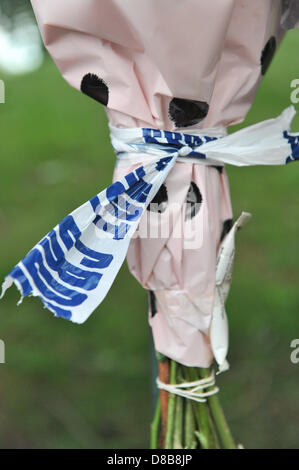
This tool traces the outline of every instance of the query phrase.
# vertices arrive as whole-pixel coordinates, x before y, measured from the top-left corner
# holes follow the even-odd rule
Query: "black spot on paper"
[[[149,293],[149,299],[150,307],[151,317],[154,317],[157,312],[156,304],[156,300],[154,292],[150,290]]]
[[[222,241],[225,237],[232,227],[233,223],[233,219],[226,219],[223,224],[222,232],[221,234],[220,241]]]
[[[109,90],[105,82],[101,79],[95,74],[87,73],[83,78],[81,84],[81,91],[90,97],[94,99],[99,102],[105,106],[107,106],[108,102]]]
[[[185,220],[192,219],[199,211],[201,206],[202,200],[202,196],[198,187],[194,182],[191,182],[190,187],[189,187],[186,199],[186,203]]]
[[[223,166],[211,165],[211,166],[217,170],[221,175],[223,171]]]
[[[173,98],[169,105],[169,116],[171,120],[175,123],[176,127],[186,127],[191,126],[196,124],[205,118],[208,113],[209,107],[208,103],[202,101],[198,101],[178,98]]]
[[[262,52],[261,57],[261,72],[263,76],[266,72],[272,60],[275,53],[276,47],[276,40],[274,36],[272,36],[268,41],[265,46]]]
[[[147,207],[147,210],[150,211],[159,213],[163,213],[166,209],[168,200],[167,189],[165,185],[166,184],[162,184],[155,196]]]

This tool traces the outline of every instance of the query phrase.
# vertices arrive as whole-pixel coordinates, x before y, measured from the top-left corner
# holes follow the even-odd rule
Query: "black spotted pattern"
[[[109,95],[109,91],[108,87],[104,81],[95,74],[89,73],[83,77],[81,84],[81,91],[90,97],[94,99],[99,102],[105,106],[107,106],[108,102]]]
[[[211,165],[211,166],[217,170],[221,175],[223,171],[223,166]]]
[[[149,293],[149,299],[150,309],[151,317],[154,317],[157,312],[156,304],[156,300],[154,292],[150,290]]]
[[[261,72],[263,76],[266,72],[272,60],[276,50],[276,40],[274,36],[271,36],[269,40],[267,42],[262,52],[261,57]]]
[[[206,117],[208,113],[209,107],[208,103],[201,101],[192,100],[177,98],[173,98],[169,105],[169,118],[174,122],[176,127],[186,127],[194,125],[198,123]]]
[[[233,223],[233,219],[226,219],[223,224],[222,232],[221,234],[220,241],[222,241],[227,234],[229,232],[232,227]]]
[[[202,196],[198,187],[194,182],[191,182],[190,186],[189,187],[186,199],[186,203],[185,220],[192,219],[199,211],[201,206],[202,200]]]
[[[155,196],[147,207],[147,210],[153,212],[162,213],[166,210],[168,201],[167,189],[165,185],[166,184],[162,184]]]

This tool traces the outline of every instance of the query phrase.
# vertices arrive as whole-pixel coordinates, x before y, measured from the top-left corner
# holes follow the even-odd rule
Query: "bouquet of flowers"
[[[290,133],[290,126],[295,110],[290,106],[279,116],[229,134],[226,128],[243,121],[252,103],[262,77],[265,73],[287,29],[298,27],[299,9],[295,0],[236,0],[207,2],[200,0],[90,0],[31,0],[44,42],[64,78],[73,86],[103,105],[107,111],[112,145],[117,158],[112,185],[100,192],[67,216],[36,245],[12,270],[5,279],[2,293],[15,282],[23,297],[29,295],[40,297],[44,305],[57,316],[79,323],[84,322],[103,300],[126,256],[131,272],[149,293],[149,318],[158,359],[159,371],[157,382],[160,393],[151,429],[151,447],[156,448],[237,448],[219,403],[212,362],[217,362],[217,373],[228,369],[228,327],[225,305],[230,286],[235,247],[235,234],[251,216],[244,211],[234,223],[225,165],[283,165],[299,159],[298,134]]]

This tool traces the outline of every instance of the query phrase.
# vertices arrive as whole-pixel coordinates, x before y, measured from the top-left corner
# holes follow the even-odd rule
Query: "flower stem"
[[[195,432],[195,421],[192,406],[191,400],[187,399],[185,405],[185,418],[184,427],[185,433],[184,440],[185,448],[189,449],[191,448],[195,448],[197,444],[197,443],[194,432]]]
[[[176,396],[175,420],[174,431],[173,444],[173,448],[176,449],[182,449],[183,447],[183,403],[184,399],[180,396]]]
[[[211,411],[211,414],[216,425],[217,430],[223,449],[236,449],[236,445],[233,438],[221,406],[218,395],[213,395],[208,398],[209,407]],[[200,374],[202,378],[207,378],[210,374],[210,370],[201,368],[200,370]]]
[[[169,393],[168,405],[167,422],[167,427],[165,441],[165,449],[173,449],[173,440],[175,420],[176,399],[176,395]],[[174,360],[170,360],[170,383],[175,385],[176,381],[176,370],[177,364]]]
[[[203,403],[192,401],[193,410],[197,424],[199,428],[199,433],[196,434],[199,439],[202,447],[208,449],[214,449],[218,447],[215,439],[215,435],[212,429],[213,425],[209,415],[209,411],[207,403]],[[192,367],[184,367],[186,378],[190,382],[198,380],[198,374],[196,369]]]
[[[158,447],[159,430],[160,426],[161,418],[161,402],[159,398],[160,397],[158,397],[154,415],[151,425],[150,434],[150,448],[153,449],[157,449]]]

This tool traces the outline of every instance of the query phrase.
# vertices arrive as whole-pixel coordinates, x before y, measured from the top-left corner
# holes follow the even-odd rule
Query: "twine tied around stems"
[[[156,382],[159,389],[163,389],[170,393],[189,399],[193,400],[197,402],[206,403],[206,398],[219,392],[219,388],[215,384],[215,375],[213,371],[210,376],[205,378],[190,382],[186,382],[177,384],[167,384],[163,382],[157,376]],[[212,390],[206,391],[200,391],[209,387],[213,387]]]

